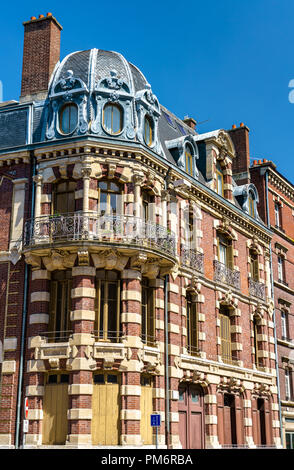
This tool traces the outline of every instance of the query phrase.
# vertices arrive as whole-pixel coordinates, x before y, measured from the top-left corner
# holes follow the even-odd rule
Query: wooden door
[[[183,448],[196,449],[204,448],[204,423],[203,400],[203,394],[201,388],[195,385],[188,385],[179,388],[179,424],[180,440]]]
[[[93,397],[92,414],[92,441],[93,445],[119,445],[119,412],[120,408],[119,403],[119,376],[114,374],[103,373],[94,375]]]
[[[152,414],[153,408],[152,386],[152,382],[151,378],[146,377],[142,377],[141,382],[141,407],[140,405],[141,411],[141,437],[144,445],[153,443],[153,430],[150,424],[150,415]]]
[[[43,438],[42,443],[48,445],[60,445],[65,444],[67,432],[68,390],[68,374],[53,374],[48,377],[45,387],[43,406]]]

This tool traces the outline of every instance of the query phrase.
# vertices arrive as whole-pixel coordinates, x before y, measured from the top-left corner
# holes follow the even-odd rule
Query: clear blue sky
[[[0,31],[1,42],[0,57],[0,79],[3,83],[3,100],[18,99],[20,92],[23,38],[22,22],[40,14],[51,12],[63,26],[61,45],[61,59],[71,51],[88,49],[93,47],[118,51],[142,70],[162,104],[181,118],[188,114],[200,122],[209,120],[197,126],[200,133],[219,128],[229,129],[234,124],[245,123],[250,129],[251,158],[267,158],[275,162],[279,171],[294,183],[294,153],[293,142],[294,120],[294,105],[289,102],[289,81],[294,78],[294,0],[191,0],[187,2],[171,0],[162,0],[143,2],[131,0],[118,0],[87,2],[73,0],[68,2],[39,0],[24,2],[17,1],[1,3]]]

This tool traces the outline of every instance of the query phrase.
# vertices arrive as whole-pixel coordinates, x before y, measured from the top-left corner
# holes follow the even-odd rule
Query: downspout
[[[165,412],[166,434],[166,442],[167,450],[169,447],[170,423],[170,410],[169,387],[169,363],[168,358],[169,360],[168,341],[168,275],[165,275],[164,282],[164,319],[165,341]],[[170,167],[169,167],[165,177],[164,182],[165,190],[167,190],[167,179],[170,171]]]
[[[20,351],[19,372],[18,382],[17,403],[16,430],[15,448],[20,448],[21,421],[21,414],[23,398],[23,386],[24,364],[25,347],[26,327],[27,312],[28,298],[28,289],[29,267],[27,263],[25,263],[24,282],[24,292],[23,307],[22,316],[21,339]],[[32,186],[31,207],[31,220],[34,216],[35,184],[33,182]],[[35,158],[32,151],[31,153],[31,158],[33,163],[32,170],[32,180],[36,173],[36,165]]]
[[[274,303],[273,310],[274,336],[276,364],[277,387],[278,393],[279,412],[280,424],[281,444],[283,447],[283,437],[282,416],[281,407],[280,386],[279,371],[278,356],[277,343],[276,324],[275,305]],[[267,225],[270,230],[269,204],[268,199],[268,173],[266,169],[265,174],[265,181],[266,201],[267,221]],[[270,270],[271,282],[272,298],[274,302],[274,286],[272,264],[272,254],[271,241],[269,247],[270,255],[270,265],[271,269]]]

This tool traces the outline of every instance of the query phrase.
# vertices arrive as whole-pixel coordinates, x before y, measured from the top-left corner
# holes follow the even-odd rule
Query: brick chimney
[[[47,16],[39,15],[39,18],[31,17],[31,20],[23,23],[24,27],[23,69],[22,70],[21,100],[25,100],[29,99],[33,96],[42,99],[45,95],[47,91],[50,78],[56,64],[60,58],[60,36],[62,28],[58,21],[53,17],[51,13],[47,13]]]
[[[187,116],[186,115],[183,121],[184,123],[194,130],[195,130],[197,122],[196,121],[196,120],[191,117]]]
[[[236,156],[233,160],[233,167],[232,165],[233,176],[238,185],[246,184],[250,183],[250,174],[249,170],[250,166],[249,138],[249,128],[242,123],[240,123],[240,127],[236,127],[234,124],[228,132],[233,142],[236,152]]]

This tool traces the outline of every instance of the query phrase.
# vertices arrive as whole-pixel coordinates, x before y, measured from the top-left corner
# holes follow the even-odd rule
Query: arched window
[[[150,117],[148,116],[145,117],[144,126],[144,139],[147,146],[151,146],[153,143],[153,123]]]
[[[191,175],[193,176],[193,159],[192,155],[193,153],[191,148],[188,144],[186,147],[185,156],[186,172]]]
[[[197,354],[198,350],[198,343],[197,312],[196,303],[193,295],[191,292],[187,292],[186,300],[187,328],[187,346],[188,352],[192,355]]]
[[[99,340],[115,342],[119,339],[120,303],[119,301],[120,297],[120,289],[119,274],[115,271],[97,270],[96,275],[96,302],[95,309],[96,313],[95,318],[95,336],[97,336]]]
[[[71,292],[72,282],[71,271],[56,271],[52,273],[50,296],[49,335],[49,341],[53,342],[60,341],[66,341],[69,335],[70,331]]]
[[[250,267],[251,279],[254,281],[258,282],[259,280],[259,270],[258,255],[254,250],[250,250]]]
[[[70,134],[76,129],[78,122],[78,109],[76,105],[72,103],[71,104],[67,104],[62,107],[60,111],[59,118],[59,127],[60,131],[64,134]]]
[[[148,278],[143,277],[141,287],[142,285],[142,290],[141,311],[142,315],[141,326],[141,330],[142,340],[145,344],[149,345],[153,345],[155,340],[155,302],[154,287],[150,286],[150,282]]]
[[[231,324],[229,312],[229,309],[223,306],[221,306],[219,314],[220,324],[220,328],[221,350],[221,357],[224,363],[232,363],[231,336]]]
[[[216,190],[219,195],[224,196],[224,181],[223,170],[219,161],[217,161],[216,166]]]
[[[103,112],[103,126],[106,131],[110,134],[114,135],[118,134],[122,131],[123,121],[123,115],[121,107],[119,105],[112,103],[110,103],[105,105]]]
[[[107,215],[111,215],[115,216],[119,213],[122,213],[122,191],[120,185],[110,180],[102,180],[98,182],[98,213],[102,216]]]
[[[252,215],[250,216],[255,217],[255,200],[253,196],[252,192],[249,192],[248,201],[249,215]]]
[[[53,192],[54,193],[52,209],[52,214],[56,214],[58,215],[71,213],[75,211],[75,196],[76,182],[68,180],[62,180],[55,184]]]

